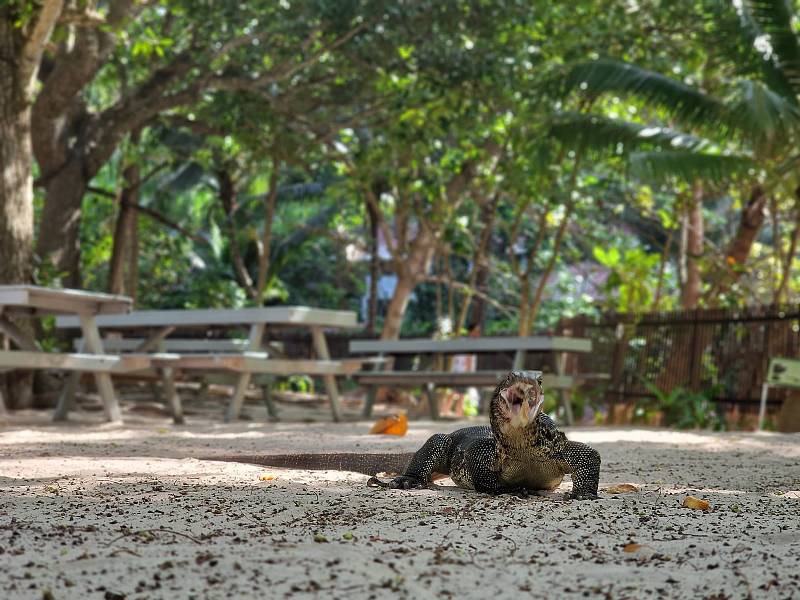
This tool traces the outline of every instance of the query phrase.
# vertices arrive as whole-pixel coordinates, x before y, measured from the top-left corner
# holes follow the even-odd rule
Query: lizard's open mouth
[[[505,400],[507,413],[512,421],[520,425],[524,425],[534,418],[541,404],[542,396],[538,392],[538,385],[535,383],[530,383],[523,381],[518,381],[500,392],[500,396]]]

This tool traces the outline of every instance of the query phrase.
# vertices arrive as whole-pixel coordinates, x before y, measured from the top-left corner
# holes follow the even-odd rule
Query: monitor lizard
[[[496,389],[490,402],[490,426],[465,427],[448,434],[435,434],[415,453],[378,454],[374,453],[347,453],[231,456],[211,457],[204,459],[251,463],[260,465],[301,469],[353,471],[373,476],[368,483],[396,489],[409,489],[426,487],[435,479],[448,476],[460,487],[490,494],[514,493],[521,494],[551,491],[558,487],[567,473],[571,475],[573,487],[566,498],[577,499],[597,499],[601,458],[597,451],[586,444],[568,440],[551,419],[541,409],[544,398],[541,375],[539,371],[511,371]],[[387,482],[379,481],[374,475],[387,472],[399,474]]]

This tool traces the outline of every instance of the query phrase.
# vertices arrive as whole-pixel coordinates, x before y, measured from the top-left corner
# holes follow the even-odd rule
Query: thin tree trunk
[[[226,214],[231,260],[238,280],[250,298],[256,300],[258,296],[251,277],[245,265],[238,246],[238,234],[235,222],[236,192],[233,180],[229,172],[225,169],[221,169],[216,173],[219,184],[219,197]]]
[[[279,165],[277,162],[273,164],[273,171],[270,180],[270,188],[268,192],[264,197],[264,224],[261,241],[261,250],[259,254],[259,263],[256,287],[256,300],[258,305],[262,305],[264,301],[264,294],[266,289],[268,272],[270,264],[271,256],[270,252],[274,218],[278,193],[278,185]]]
[[[553,246],[553,252],[543,273],[537,285],[533,300],[528,311],[528,330],[524,335],[530,335],[543,298],[544,291],[551,275],[558,257],[565,233],[568,226],[572,211],[575,203],[571,202],[568,205],[559,227]],[[575,168],[577,171],[577,164]]]
[[[124,184],[119,195],[119,208],[114,235],[112,253],[109,270],[108,287],[109,293],[118,294],[124,294],[132,292],[127,286],[126,267],[130,266],[133,253],[133,239],[136,231],[137,219],[137,212],[134,207],[138,204],[138,195],[140,184],[140,169],[138,165],[133,164],[126,167],[123,172],[123,178]]]
[[[389,340],[398,339],[401,331],[403,318],[411,295],[416,285],[414,279],[409,276],[398,276],[397,284],[393,295],[389,303],[381,334],[381,340]]]
[[[725,259],[727,264],[717,271],[714,284],[709,291],[707,298],[712,301],[724,294],[738,281],[745,270],[745,265],[750,254],[754,242],[765,220],[765,210],[768,200],[766,193],[759,184],[755,184],[751,189],[747,204],[742,211],[737,229],[728,247]]]
[[[686,253],[686,283],[683,289],[682,300],[682,308],[687,309],[692,309],[697,307],[700,298],[701,288],[700,260],[703,252],[704,239],[703,208],[702,202],[703,198],[703,187],[698,181],[693,187],[691,203],[688,208],[688,217],[686,221],[686,238],[687,242]]]
[[[131,230],[131,240],[128,272],[127,291],[127,295],[132,298],[134,305],[136,305],[138,294],[139,272],[140,239],[139,234],[139,211],[133,211]]]
[[[668,260],[670,247],[672,246],[672,241],[675,230],[674,228],[670,229],[661,254],[658,275],[657,285],[652,306],[652,311],[658,311],[660,304],[663,286],[666,264]]]
[[[379,229],[378,216],[372,203],[366,201],[366,207],[369,225],[370,280],[367,313],[367,324],[366,328],[369,335],[375,335],[377,320],[378,286],[378,280],[380,273],[379,238]]]
[[[434,257],[437,241],[435,233],[425,225],[422,225],[412,244],[412,248],[407,260],[399,271],[397,284],[392,298],[389,303],[380,338],[384,340],[398,339],[401,331],[403,318],[411,295],[417,283],[423,280],[429,269]]]
[[[780,283],[775,293],[774,301],[776,304],[787,301],[786,294],[791,273],[793,261],[797,251],[798,241],[800,238],[800,204],[795,205],[795,224],[792,232],[789,250],[783,260],[781,271]],[[795,195],[800,199],[800,187],[795,191]]]
[[[486,263],[486,256],[493,229],[496,210],[499,200],[499,193],[495,195],[481,207],[479,220],[483,227],[473,255],[472,267],[470,272],[468,286],[459,313],[455,327],[458,332],[464,329],[467,324],[467,319],[474,296],[473,289],[483,290],[478,288],[480,279],[480,285],[484,286],[488,278],[488,267]],[[482,322],[482,316],[478,320],[474,313],[478,312],[478,304],[481,303],[481,313],[485,310],[485,304],[479,299],[475,304],[475,309],[473,313],[472,323]]]

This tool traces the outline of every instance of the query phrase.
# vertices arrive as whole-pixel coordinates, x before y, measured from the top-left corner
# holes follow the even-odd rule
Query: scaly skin
[[[491,401],[489,427],[472,427],[461,429],[449,434],[437,434],[431,437],[415,455],[405,472],[391,481],[388,487],[406,489],[428,486],[435,474],[447,474],[461,487],[491,494],[536,492],[555,489],[567,474],[572,474],[573,490],[567,497],[575,499],[596,499],[601,459],[598,452],[585,444],[569,441],[548,416],[539,411],[543,400],[540,375],[533,372],[512,372],[497,387]]]

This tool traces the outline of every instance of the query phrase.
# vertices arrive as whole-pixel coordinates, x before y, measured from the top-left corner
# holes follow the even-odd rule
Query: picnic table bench
[[[137,311],[124,315],[103,316],[97,319],[97,326],[106,332],[118,335],[139,334],[138,338],[107,338],[105,344],[120,351],[150,352],[152,365],[159,371],[167,400],[176,423],[183,422],[182,404],[175,388],[175,372],[181,370],[230,372],[236,375],[234,392],[225,414],[225,421],[231,421],[239,417],[247,388],[254,374],[283,375],[301,374],[322,376],[330,400],[333,419],[337,422],[341,417],[338,391],[335,376],[356,373],[368,359],[331,360],[324,329],[358,327],[355,312],[292,306],[275,307],[234,309],[159,310]],[[310,330],[316,359],[285,359],[278,349],[264,342],[266,327],[305,327]],[[228,330],[246,328],[250,334],[246,340],[234,339],[168,339],[173,332],[191,330]],[[75,328],[80,325],[74,317],[57,318],[56,327]],[[57,411],[57,416],[66,417],[71,400],[67,395]]]
[[[0,370],[29,369],[43,370],[48,369],[93,373],[98,390],[102,400],[106,418],[110,421],[120,421],[121,415],[118,402],[110,374],[147,369],[150,365],[150,357],[140,354],[123,356],[106,354],[99,333],[96,321],[98,315],[110,315],[129,312],[133,303],[129,297],[67,289],[54,289],[29,285],[2,285],[0,289],[0,332],[9,337],[19,349],[11,350],[0,350]],[[64,353],[43,351],[32,336],[10,319],[16,317],[37,318],[51,315],[71,315],[82,332],[85,342],[82,352]]]
[[[376,354],[381,360],[390,355],[409,354],[419,355],[423,354],[444,355],[501,352],[514,352],[512,369],[517,370],[523,369],[527,352],[555,353],[556,373],[543,375],[545,390],[552,389],[559,390],[567,421],[570,425],[573,421],[572,411],[565,392],[573,389],[580,377],[564,373],[567,353],[591,352],[592,346],[590,339],[556,336],[530,336],[526,337],[487,337],[475,338],[467,337],[444,340],[420,339],[385,340],[352,340],[349,349],[351,354]],[[438,418],[438,410],[432,392],[435,387],[493,387],[505,377],[507,370],[488,370],[463,372],[422,370],[378,370],[379,364],[375,370],[358,372],[356,376],[358,382],[370,388],[364,408],[364,417],[371,415],[376,386],[404,386],[409,387],[426,386],[428,398],[432,418]]]

